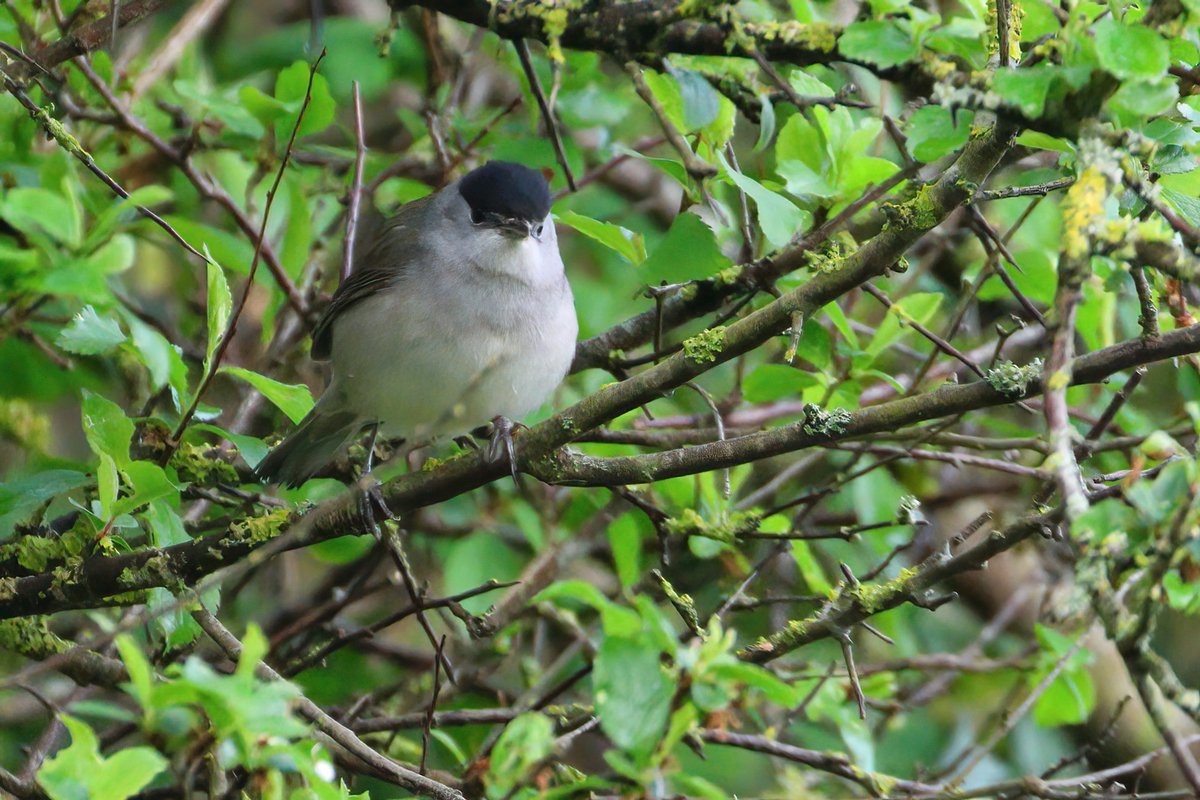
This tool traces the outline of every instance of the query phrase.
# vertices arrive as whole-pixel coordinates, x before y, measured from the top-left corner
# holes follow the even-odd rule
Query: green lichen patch
[[[233,465],[220,458],[219,451],[211,447],[186,443],[181,445],[172,457],[169,463],[176,471],[180,480],[203,486],[213,486],[220,483],[237,484],[239,475]]]
[[[1021,396],[1026,393],[1029,383],[1039,378],[1042,372],[1043,366],[1043,360],[1038,358],[1027,365],[1021,366],[1006,360],[1001,362],[986,373],[986,380],[991,387],[997,391],[1008,396]]]
[[[667,519],[664,523],[669,534],[683,537],[696,536],[732,544],[742,535],[757,530],[761,517],[759,511],[742,511],[722,512],[717,519],[710,520],[705,518],[693,509],[685,509],[679,516]]]
[[[249,518],[233,523],[230,527],[230,533],[225,541],[232,543],[257,545],[271,540],[279,535],[283,526],[291,519],[291,510],[284,508],[276,508],[263,515]]]
[[[744,26],[744,33],[763,44],[788,45],[796,48],[824,53],[831,53],[835,51],[841,31],[839,27],[824,22],[802,23],[794,21],[752,23]]]
[[[827,410],[809,402],[804,407],[804,421],[802,427],[803,431],[811,435],[818,435],[833,436],[845,433],[852,418],[849,412],[844,409],[838,408]]]
[[[715,362],[725,345],[725,326],[718,326],[706,330],[688,339],[683,342],[683,352],[688,359],[698,364]]]
[[[900,596],[908,594],[908,582],[919,573],[916,568],[906,568],[901,570],[895,579],[886,582],[863,584],[850,588],[849,593],[866,613],[873,614],[891,606],[891,601]]]
[[[824,273],[834,273],[840,271],[844,264],[846,258],[857,250],[857,244],[852,235],[844,230],[830,239],[817,249],[807,252],[804,256],[804,262],[807,267],[815,272]]]
[[[887,220],[884,229],[930,230],[939,224],[944,214],[933,194],[932,185],[927,184],[920,187],[910,199],[899,203],[885,203],[881,208]]]
[[[656,569],[651,571],[651,575],[655,578],[664,594],[680,615],[689,629],[701,639],[707,639],[707,633],[701,626],[693,598],[688,594],[678,592],[667,578]]]
[[[40,660],[65,651],[70,645],[49,630],[44,616],[14,618],[0,621],[0,648],[23,655],[28,658]]]

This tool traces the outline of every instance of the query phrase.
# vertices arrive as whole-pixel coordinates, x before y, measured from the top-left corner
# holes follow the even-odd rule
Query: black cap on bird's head
[[[498,229],[502,233],[521,238],[529,235],[540,239],[542,222],[550,211],[551,197],[547,179],[538,171],[513,162],[491,161],[469,173],[460,181],[458,189],[470,208],[471,220],[474,224]]]

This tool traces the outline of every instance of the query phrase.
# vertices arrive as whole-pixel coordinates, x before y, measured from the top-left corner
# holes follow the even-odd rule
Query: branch
[[[166,4],[166,0],[126,0],[120,3],[115,22],[111,15],[103,17],[69,32],[62,38],[33,52],[30,58],[43,68],[49,69],[61,63],[99,48],[110,42],[115,30],[125,27],[157,12]],[[34,73],[33,68],[26,64],[18,64],[9,73],[20,80]]]
[[[304,516],[280,508],[263,517],[239,520],[223,533],[168,547],[115,556],[87,558],[65,580],[48,573],[0,580],[0,619],[97,605],[109,595],[192,582],[258,550],[294,529],[301,519],[305,527],[286,544],[289,550],[361,530],[353,497],[348,494],[323,503]],[[1021,393],[1000,393],[985,382],[944,386],[934,392],[903,398],[850,413],[842,434],[806,434],[801,424],[664,453],[598,460],[574,454],[563,457],[579,476],[611,484],[617,482],[605,478],[607,469],[627,473],[631,483],[716,469],[811,446],[896,429],[932,419],[1005,404],[1037,395],[1041,387],[1035,378]],[[483,453],[455,458],[432,470],[410,473],[388,482],[383,489],[390,509],[405,512],[438,503],[507,475],[507,465],[490,463]],[[1200,351],[1199,324],[1165,333],[1157,340],[1131,339],[1077,358],[1071,366],[1075,384],[1099,383],[1116,372]],[[622,388],[630,380],[598,393],[517,437],[522,447],[522,464],[535,476],[552,461],[527,443],[540,441],[561,444],[574,435],[572,412]]]

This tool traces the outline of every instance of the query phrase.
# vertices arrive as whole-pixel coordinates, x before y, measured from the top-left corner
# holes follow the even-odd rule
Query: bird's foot
[[[382,516],[385,520],[394,521],[399,518],[391,510],[384,499],[380,483],[371,472],[365,472],[359,478],[355,489],[358,514],[364,530],[379,539],[380,531],[377,514]]]
[[[504,416],[498,416],[493,419],[487,456],[490,462],[498,463],[506,459],[515,484],[520,488],[519,472],[513,433],[519,424]]]
[[[472,450],[476,451],[480,448],[471,436],[457,436],[453,438],[454,443],[464,450]]]

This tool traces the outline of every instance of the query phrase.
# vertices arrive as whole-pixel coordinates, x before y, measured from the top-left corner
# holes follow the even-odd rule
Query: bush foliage
[[[0,11],[0,788],[19,798],[250,797],[1112,797],[1200,795],[1196,626],[1200,611],[1199,326],[1193,316],[1200,261],[1200,7],[1196,2],[750,0],[719,2],[536,0],[298,3],[10,1]],[[305,415],[328,376],[308,355],[310,329],[344,271],[348,223],[433,192],[490,158],[515,160],[553,173],[556,221],[582,327],[573,375],[516,436],[522,483],[480,453],[441,441],[414,451],[383,443],[383,495],[402,518],[375,537],[364,531],[350,491],[365,453],[361,444],[294,491],[259,486],[251,471],[281,434]]]

